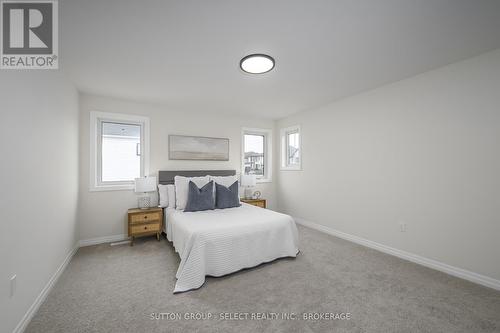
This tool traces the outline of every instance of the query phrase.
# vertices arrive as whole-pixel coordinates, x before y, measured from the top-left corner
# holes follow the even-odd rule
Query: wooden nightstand
[[[141,209],[137,208],[129,209],[128,212],[128,235],[131,239],[130,245],[133,246],[134,238],[137,237],[151,235],[156,235],[159,242],[160,238],[160,235],[162,231],[163,216],[163,212],[162,208],[154,207],[156,208]]]
[[[263,208],[266,208],[266,199],[245,199],[243,197],[240,201],[248,204]]]

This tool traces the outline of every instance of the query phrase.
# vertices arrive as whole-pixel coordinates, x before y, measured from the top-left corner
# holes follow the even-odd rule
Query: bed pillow
[[[188,199],[189,183],[191,181],[193,182],[200,188],[207,184],[210,181],[209,176],[198,177],[194,177],[174,176],[175,189],[176,209],[180,210],[184,210]]]
[[[234,176],[210,176],[210,180],[213,180],[214,182],[214,183],[222,185],[226,187],[230,187],[234,182],[238,180],[238,178],[235,174]]]
[[[228,187],[221,185],[217,183],[215,184],[216,188],[216,208],[222,209],[227,208],[237,207],[241,206],[238,193],[239,187],[238,181],[235,181],[232,185]]]
[[[158,185],[159,201],[159,207],[164,208],[168,207],[169,205],[168,189],[167,186],[169,185],[164,185],[160,184]]]
[[[200,189],[192,180],[189,183],[188,199],[184,212],[192,212],[208,210],[212,210],[215,208],[214,201],[213,185],[213,181],[211,181],[202,187]]]
[[[175,187],[173,184],[168,184],[170,185],[166,185],[168,198],[168,207],[173,208],[177,207],[176,206],[176,202]]]

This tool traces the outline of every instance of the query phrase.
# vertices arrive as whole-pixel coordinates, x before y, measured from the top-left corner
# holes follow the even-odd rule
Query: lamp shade
[[[244,174],[242,175],[241,176],[241,186],[247,187],[251,187],[256,185],[256,176],[254,175],[248,175]]]
[[[156,182],[156,177],[144,177],[142,178],[136,178],[135,181],[135,192],[139,193],[142,192],[152,192],[156,191],[157,181]]]

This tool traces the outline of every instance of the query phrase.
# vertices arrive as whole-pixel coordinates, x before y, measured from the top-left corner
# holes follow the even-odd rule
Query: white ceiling
[[[245,114],[274,118],[278,118],[326,104],[337,99],[401,79],[500,47],[500,0],[324,0],[266,0],[188,1],[142,0],[60,0],[61,20],[61,66],[82,92],[161,104],[180,110]],[[249,53],[267,53],[276,59],[276,68],[268,74],[253,76],[239,70],[239,60]]]

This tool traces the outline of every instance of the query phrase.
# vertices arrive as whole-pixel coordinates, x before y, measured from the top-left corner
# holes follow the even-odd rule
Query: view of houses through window
[[[301,138],[300,127],[299,125],[281,129],[280,133],[281,137],[281,170],[301,170]]]
[[[299,153],[299,134],[298,130],[295,130],[291,132],[287,132],[287,150],[288,148],[287,156],[288,160],[287,161],[287,165],[298,165],[300,156]]]
[[[265,136],[257,134],[244,134],[244,174],[253,174],[261,177],[265,177],[265,157],[264,153],[265,149]]]

